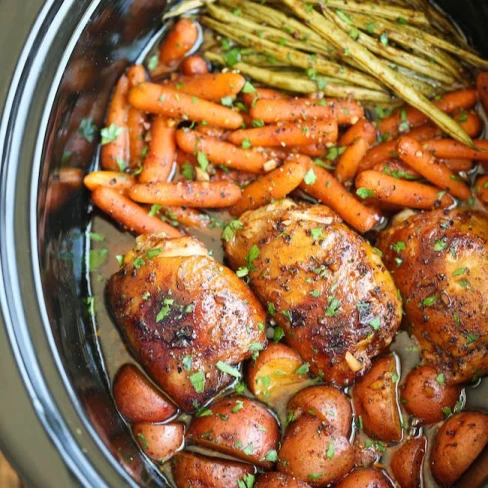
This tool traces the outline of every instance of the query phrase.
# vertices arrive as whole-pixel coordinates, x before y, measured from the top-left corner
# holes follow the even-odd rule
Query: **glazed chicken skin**
[[[310,370],[328,381],[342,386],[352,383],[354,378],[367,370],[373,357],[390,344],[401,321],[401,305],[392,278],[371,246],[360,236],[348,228],[334,212],[325,206],[296,203],[287,199],[244,214],[239,218],[242,226],[225,245],[226,255],[233,270],[247,269],[250,285],[285,333],[286,340],[310,365]]]
[[[441,210],[416,214],[398,222],[382,234],[377,244],[384,254],[384,262],[392,272],[396,284],[403,296],[407,324],[420,344],[423,356],[426,361],[445,373],[448,383],[463,383],[487,374],[488,370],[488,218],[486,214],[476,211],[465,211],[457,209],[445,212]]]
[[[252,352],[265,347],[266,339],[264,331],[265,313],[262,306],[249,289],[233,272],[214,260],[199,241],[190,237],[167,239],[157,236],[137,238],[136,248],[125,256],[123,266],[109,281],[107,289],[108,301],[115,319],[134,356],[158,385],[171,396],[184,411],[193,411],[234,380],[233,376],[221,370],[227,365],[236,365],[251,356]]]

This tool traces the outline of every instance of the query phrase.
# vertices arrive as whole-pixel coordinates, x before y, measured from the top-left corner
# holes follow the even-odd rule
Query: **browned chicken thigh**
[[[441,210],[417,214],[398,222],[382,234],[377,245],[383,251],[385,263],[393,273],[394,281],[403,295],[407,324],[420,343],[425,360],[444,372],[448,382],[461,383],[488,374],[488,218],[486,214],[476,211],[465,211],[457,209],[445,212]]]
[[[250,285],[274,317],[278,325],[284,329],[287,342],[309,363],[312,372],[321,376],[327,381],[342,385],[350,384],[356,376],[365,372],[370,364],[370,358],[374,357],[390,343],[401,321],[401,305],[392,278],[371,246],[363,238],[347,227],[333,211],[323,205],[297,204],[290,200],[283,200],[254,211],[243,214],[240,219],[242,226],[224,246],[231,266],[241,276],[248,273]]]
[[[174,399],[181,408],[187,411],[196,409],[235,379],[227,366],[235,365],[250,357],[253,352],[266,346],[266,338],[264,332],[265,313],[261,305],[246,285],[230,270],[214,260],[200,242],[190,237],[167,239],[156,236],[148,237],[140,236],[134,250],[125,255],[122,269],[112,276],[108,284],[107,293],[112,312],[133,354],[155,382]]]

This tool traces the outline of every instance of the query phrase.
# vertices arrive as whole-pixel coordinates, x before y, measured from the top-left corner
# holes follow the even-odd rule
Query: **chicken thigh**
[[[323,377],[325,381],[346,385],[368,369],[371,359],[389,345],[400,323],[401,317],[401,303],[392,279],[379,257],[367,241],[343,224],[339,216],[325,206],[283,200],[251,212],[247,212],[240,217],[241,228],[225,243],[226,255],[232,268],[241,276],[247,274],[250,285],[285,333],[286,340],[309,364],[312,372]]]
[[[229,366],[238,364],[266,345],[264,329],[265,317],[264,309],[246,285],[230,270],[214,260],[200,242],[193,238],[188,237],[165,239],[158,236],[140,236],[134,250],[126,254],[121,270],[112,276],[107,287],[108,300],[113,314],[134,356],[158,385],[171,396],[183,410],[190,411],[197,408],[234,380],[235,372]]]
[[[392,272],[395,282],[404,298],[407,325],[411,328],[413,334],[419,341],[424,359],[445,373],[446,380],[451,383],[462,383],[479,377],[488,373],[488,218],[486,214],[476,211],[465,211],[458,209],[446,212],[441,210],[416,214],[396,223],[379,237],[378,246],[383,252],[385,263]]]

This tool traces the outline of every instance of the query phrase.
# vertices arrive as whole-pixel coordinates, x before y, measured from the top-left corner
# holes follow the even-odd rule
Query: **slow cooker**
[[[0,317],[0,447],[28,486],[44,487],[91,486],[164,486],[164,480],[158,470],[141,454],[117,412],[111,398],[109,380],[95,329],[87,316],[86,292],[89,286],[86,257],[88,242],[82,238],[89,222],[89,196],[76,175],[62,170],[66,162],[68,144],[75,145],[72,127],[89,116],[101,125],[113,82],[127,66],[143,54],[151,39],[162,27],[162,11],[170,6],[163,0],[1,0],[0,5],[0,56],[2,71],[0,79],[0,104],[2,115],[0,127],[0,300],[2,313]],[[441,0],[440,4],[467,34],[474,47],[488,57],[488,2],[476,0]],[[93,144],[91,151],[80,155],[74,165],[83,173],[92,167],[96,148]]]

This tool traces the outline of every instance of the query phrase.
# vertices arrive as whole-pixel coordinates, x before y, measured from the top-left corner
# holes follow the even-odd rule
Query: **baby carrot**
[[[463,144],[451,139],[435,139],[427,141],[423,144],[423,149],[427,151],[437,158],[444,159],[471,159],[483,161],[488,161],[488,140],[473,140],[476,149],[471,148]]]
[[[400,138],[397,143],[397,152],[402,160],[432,183],[462,200],[466,200],[471,197],[471,192],[469,188],[464,182],[460,181],[456,175],[444,165],[440,163],[427,151],[422,149],[421,144],[413,139],[405,136]]]
[[[372,168],[375,164],[393,157],[398,157],[396,150],[396,140],[392,140],[377,145],[370,149],[361,162],[359,169],[360,171]],[[442,131],[435,126],[428,124],[415,128],[408,132],[408,136],[418,141],[430,139],[442,135]]]
[[[257,100],[283,100],[291,98],[283,92],[276,90],[268,88],[256,88],[256,92],[242,94],[242,99],[245,105],[250,109]]]
[[[308,145],[302,145],[287,147],[292,152],[299,153],[307,156],[314,157],[320,157],[324,155],[328,150],[325,144],[310,144]]]
[[[203,57],[199,55],[192,55],[183,59],[179,67],[180,72],[184,75],[188,76],[192,76],[197,75],[208,73],[208,67],[207,63]]]
[[[389,175],[375,171],[367,170],[359,174],[356,179],[355,184],[358,189],[358,193],[364,192],[370,196],[378,199],[381,203],[384,202],[401,206],[419,209],[431,209],[439,207],[444,208],[454,204],[452,197],[436,188],[416,182],[399,179]]]
[[[184,226],[194,228],[207,228],[210,223],[210,216],[193,208],[174,206],[166,206],[161,208],[158,212],[164,219],[168,219]]]
[[[477,76],[476,81],[476,85],[480,100],[486,113],[488,113],[488,72],[480,72]]]
[[[365,206],[346,190],[342,184],[330,173],[324,169],[313,164],[312,160],[306,156],[298,156],[295,160],[300,162],[307,169],[307,173],[312,171],[315,181],[309,185],[305,180],[301,183],[300,188],[305,192],[335,210],[342,218],[346,222],[361,233],[371,230],[380,220],[378,214],[372,209]]]
[[[195,130],[199,133],[212,137],[219,139],[225,139],[227,135],[227,131],[226,130],[219,127],[211,126],[207,124],[201,124],[201,123],[196,125]]]
[[[216,208],[227,207],[237,202],[241,196],[241,190],[237,185],[225,182],[204,182],[182,181],[177,183],[154,183],[143,185],[137,185],[131,189],[130,194],[131,198],[137,202],[175,206],[182,206],[204,208]]]
[[[123,194],[127,193],[130,188],[136,184],[136,180],[130,175],[126,173],[110,171],[95,171],[85,175],[84,182],[85,186],[91,191],[100,186],[111,188]]]
[[[381,120],[378,126],[379,132],[383,135],[388,135],[392,137],[399,135],[403,123],[411,128],[428,122],[428,116],[413,107],[407,106],[395,110],[392,115]],[[440,100],[433,100],[432,103],[441,110],[447,113],[452,113],[458,110],[467,109],[472,107],[477,103],[478,97],[476,90],[470,89],[466,89],[444,94]]]
[[[190,120],[198,122],[206,121],[208,124],[231,129],[236,129],[242,125],[243,120],[240,114],[226,107],[182,93],[168,87],[152,83],[146,82],[135,87],[129,94],[129,102],[136,108],[155,114],[163,115],[177,119]]]
[[[340,157],[336,166],[334,173],[338,181],[342,183],[355,177],[359,167],[360,163],[366,154],[370,146],[370,143],[361,137],[354,140],[346,149]]]
[[[146,113],[133,107],[130,107],[128,113],[128,121],[127,121],[129,137],[129,148],[130,152],[129,165],[130,168],[136,168],[142,161],[146,143],[145,144],[144,137],[148,120]],[[130,89],[146,81],[146,75],[145,68],[141,65],[134,65],[128,69],[127,74]]]
[[[224,98],[229,97],[233,97],[239,93],[243,87],[246,81],[244,77],[239,74],[230,72],[225,73],[209,74],[210,73],[186,77],[181,76],[172,81],[164,82],[162,86],[173,89],[179,92],[213,102],[219,102]]]
[[[372,171],[381,172],[387,175],[392,176],[399,179],[414,180],[418,180],[422,178],[417,172],[401,161],[396,159],[390,159],[378,163],[372,167]]]
[[[338,124],[349,124],[357,122],[360,118],[364,117],[364,109],[358,102],[348,99],[319,99],[315,100],[307,98],[294,98],[296,99],[274,100],[258,100],[250,111],[253,118],[262,120],[266,123],[276,123],[282,121],[294,121],[302,119],[308,123],[311,119],[328,119],[337,121]]]
[[[101,165],[103,169],[116,171],[123,167],[127,166],[129,158],[129,139],[127,122],[129,106],[127,102],[127,98],[129,90],[129,83],[127,75],[122,75],[119,80],[116,86],[110,103],[106,121],[106,126],[102,131],[101,154],[100,152]]]
[[[475,185],[475,191],[478,199],[486,206],[488,206],[488,175],[483,175],[477,178]]]
[[[176,143],[175,139],[176,129],[176,121],[160,116],[154,118],[151,128],[151,139],[149,145],[149,149],[143,164],[143,168],[139,178],[140,183],[146,183],[160,181],[167,181],[171,173],[176,155]]]
[[[283,198],[300,185],[307,171],[305,167],[295,162],[289,161],[279,168],[261,177],[244,188],[241,199],[230,209],[232,215],[240,215],[246,211],[258,208],[269,203],[274,200],[278,200]]]
[[[338,127],[336,121],[322,120],[312,121],[308,124],[303,121],[300,125],[295,122],[289,122],[266,126],[259,128],[237,130],[229,136],[229,141],[237,145],[244,145],[270,147],[268,146],[307,145],[314,143],[323,144],[337,141]]]
[[[338,144],[340,146],[348,146],[352,144],[356,139],[361,138],[365,140],[371,145],[375,143],[376,139],[376,130],[373,124],[369,120],[365,118],[361,118],[344,133],[340,138]]]
[[[182,233],[173,227],[167,224],[156,217],[150,216],[146,210],[138,205],[128,198],[113,189],[102,186],[98,186],[92,193],[92,200],[100,209],[109,215],[116,221],[137,234],[156,234],[163,233],[168,237],[181,237]]]
[[[191,50],[198,38],[198,28],[194,22],[187,18],[181,18],[175,24],[161,44],[159,52],[159,63],[168,67],[172,67],[182,60],[187,53]]]
[[[440,159],[439,161],[452,171],[457,172],[467,171],[471,170],[473,165],[473,161],[469,159]]]
[[[480,118],[474,110],[467,112],[463,111],[459,112],[453,116],[453,119],[457,121],[461,127],[465,130],[468,135],[474,138],[479,136],[483,128],[483,124]]]
[[[254,173],[261,173],[264,165],[268,159],[262,154],[256,151],[235,146],[236,145],[187,129],[181,129],[177,131],[176,140],[179,148],[186,153],[202,153],[207,160],[213,163],[222,165],[231,168],[242,170]]]

